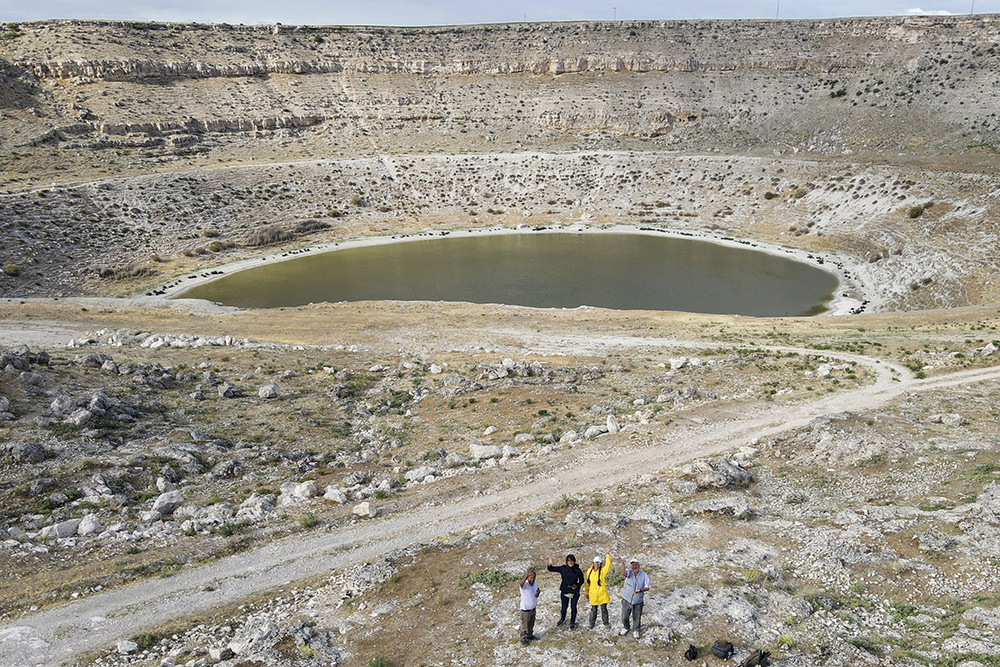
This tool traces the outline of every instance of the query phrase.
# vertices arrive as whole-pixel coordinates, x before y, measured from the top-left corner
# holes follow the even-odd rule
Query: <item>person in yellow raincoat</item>
[[[605,629],[610,629],[607,605],[610,601],[606,578],[610,571],[611,565],[610,549],[606,549],[606,556],[602,560],[598,555],[593,559],[593,563],[584,574],[584,590],[591,604],[589,619],[589,628],[594,629],[596,621],[599,607],[600,608]]]

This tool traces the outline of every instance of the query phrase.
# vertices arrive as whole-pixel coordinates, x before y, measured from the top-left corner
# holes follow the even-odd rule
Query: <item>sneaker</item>
[[[624,636],[628,634],[629,632],[630,631],[626,628],[624,628],[619,632],[619,636]]]
[[[521,638],[520,642],[522,646],[528,646],[528,638],[524,637],[526,638]]]
[[[529,640],[537,640],[540,638],[534,635],[531,635],[526,638]]]
[[[637,639],[637,641],[640,637],[640,632],[639,630],[635,630],[633,634],[634,634],[635,639]]]
[[[588,629],[593,630],[595,626],[594,625],[590,625],[589,624]]]
[[[564,625],[565,621],[565,619],[560,619],[557,623],[557,624],[555,625],[560,626]]]
[[[571,622],[570,626],[570,630],[575,630],[577,626],[576,624]]]

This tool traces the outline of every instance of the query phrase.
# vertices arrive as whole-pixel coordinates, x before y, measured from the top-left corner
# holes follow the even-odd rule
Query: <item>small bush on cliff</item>
[[[294,238],[294,234],[275,225],[270,225],[255,231],[250,237],[248,241],[249,245],[254,246],[262,246],[275,244],[290,240]]]
[[[18,265],[9,263],[4,265],[2,271],[7,276],[15,277],[20,275],[20,269]]]

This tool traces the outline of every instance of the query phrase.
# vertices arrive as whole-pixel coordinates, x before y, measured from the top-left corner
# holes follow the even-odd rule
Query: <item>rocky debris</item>
[[[660,505],[652,503],[644,503],[637,508],[632,514],[630,518],[633,521],[645,521],[662,528],[667,529],[680,525],[682,518],[669,509]]]
[[[685,513],[689,515],[712,514],[731,516],[740,519],[747,519],[752,517],[755,513],[751,508],[748,501],[743,496],[726,496],[728,497],[712,498],[693,502],[686,508]]]
[[[334,577],[334,584],[339,582],[342,586],[342,594],[344,598],[362,596],[376,586],[388,580],[399,571],[393,559],[386,557],[372,563],[367,563],[356,566]]]
[[[698,488],[724,488],[747,487],[752,481],[752,475],[735,461],[724,458],[717,458],[713,459],[700,459],[684,466],[679,470],[683,475],[695,478]]]
[[[272,646],[279,630],[277,624],[267,617],[261,616],[250,616],[243,627],[229,643],[228,647],[232,653],[238,656],[246,656],[252,653]]]
[[[274,495],[253,493],[252,495],[242,502],[236,513],[236,520],[239,521],[257,522],[263,519],[276,508],[276,500]]]
[[[3,447],[6,455],[10,456],[12,460],[18,463],[38,463],[44,460],[47,456],[47,452],[44,446],[38,442],[16,442],[14,443],[4,443]]]
[[[319,484],[313,480],[308,480],[300,483],[288,482],[281,485],[281,492],[278,498],[278,502],[279,506],[287,506],[297,504],[320,495],[321,491]]]

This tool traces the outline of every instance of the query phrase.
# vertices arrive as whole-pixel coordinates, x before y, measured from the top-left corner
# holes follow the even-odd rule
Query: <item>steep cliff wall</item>
[[[798,150],[834,154],[891,150],[952,151],[996,143],[1000,129],[995,113],[1000,57],[1000,24],[994,16],[926,17],[809,21],[729,21],[524,24],[424,29],[219,26],[67,21],[28,24],[0,50],[4,80],[11,84],[3,95],[0,134],[7,146],[134,147],[164,155],[219,149],[206,135],[310,127],[311,141],[340,156],[353,154],[376,137],[379,150],[456,149],[551,147],[580,140],[611,148],[622,138],[643,139],[641,146],[720,150]],[[182,141],[109,141],[106,135],[136,134],[152,137],[175,133],[190,135]]]

